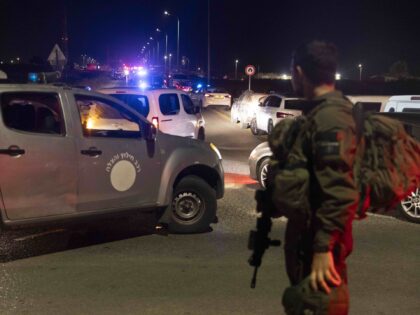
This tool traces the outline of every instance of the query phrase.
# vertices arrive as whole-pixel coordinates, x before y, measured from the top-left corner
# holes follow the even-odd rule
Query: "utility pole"
[[[207,76],[207,84],[210,85],[211,73],[210,66],[211,68],[211,63],[210,46],[211,42],[210,41],[210,0],[208,0],[208,55]]]
[[[62,27],[61,40],[61,44],[63,51],[64,54],[67,60],[69,59],[69,52],[68,43],[69,37],[68,39],[67,19],[67,9],[65,3],[65,1],[62,1],[61,8],[62,6]]]
[[[180,21],[178,16],[177,19],[177,71],[179,71],[179,67],[180,53]]]
[[[165,56],[168,56],[168,36],[166,32],[165,34],[165,42],[166,40],[165,45]]]

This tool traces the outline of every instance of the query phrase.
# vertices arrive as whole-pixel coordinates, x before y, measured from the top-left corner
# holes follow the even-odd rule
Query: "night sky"
[[[382,74],[387,72],[391,64],[398,60],[406,60],[411,74],[420,75],[420,6],[413,1],[350,1],[298,1],[264,0],[250,1],[228,0],[211,0],[212,68],[220,73],[233,72],[235,58],[240,60],[240,69],[248,63],[259,65],[262,72],[288,72],[291,53],[294,47],[303,41],[316,38],[330,40],[338,45],[340,52],[340,71],[346,78],[358,78],[357,64],[363,63],[365,74]],[[168,32],[171,52],[176,53],[176,20],[163,16],[163,10],[168,10],[179,16],[181,23],[181,54],[189,57],[192,65],[206,67],[207,61],[207,0],[117,0],[31,0],[0,0],[0,60],[7,60],[17,56],[27,60],[33,56],[47,57],[54,44],[60,37],[64,2],[67,8],[70,56],[75,61],[83,52],[105,63],[109,59],[129,62],[137,57],[141,48],[150,36],[156,36],[154,29],[158,27]]]

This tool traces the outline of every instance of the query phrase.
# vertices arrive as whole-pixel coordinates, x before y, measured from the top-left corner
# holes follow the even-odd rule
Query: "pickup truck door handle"
[[[166,120],[161,120],[161,122],[168,122],[173,120],[171,119],[164,119]]]
[[[87,150],[81,150],[81,154],[86,155],[93,157],[96,157],[102,154],[102,151],[97,149],[98,148],[92,147]]]
[[[19,156],[25,154],[25,150],[21,149],[17,146],[11,146],[7,149],[0,149],[0,154],[8,155],[14,157]]]

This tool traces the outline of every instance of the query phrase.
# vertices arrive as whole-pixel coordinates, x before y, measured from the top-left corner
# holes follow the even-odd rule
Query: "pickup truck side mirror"
[[[157,132],[157,128],[152,124],[146,124],[144,136],[145,140],[153,142],[156,140]]]

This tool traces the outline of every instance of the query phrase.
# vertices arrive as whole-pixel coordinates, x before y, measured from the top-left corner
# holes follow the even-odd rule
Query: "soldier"
[[[352,250],[352,224],[358,203],[359,194],[357,190],[352,172],[356,148],[356,135],[355,124],[352,114],[352,104],[335,87],[335,77],[337,66],[337,49],[333,44],[320,41],[313,41],[296,48],[292,60],[292,85],[297,94],[307,99],[313,108],[306,114],[306,122],[299,132],[290,153],[287,168],[290,173],[300,168],[300,173],[289,177],[291,182],[300,180],[303,168],[307,174],[307,216],[289,216],[286,230],[285,243],[286,270],[294,291],[287,289],[283,298],[283,303],[288,314],[313,314],[338,314],[348,314],[348,299],[347,277],[345,260]],[[272,196],[275,205],[277,196],[283,194],[282,198],[290,200],[305,199],[305,196],[294,195],[293,189],[287,190],[284,186],[297,187],[300,183],[293,183],[289,186],[282,180],[274,180]]]

